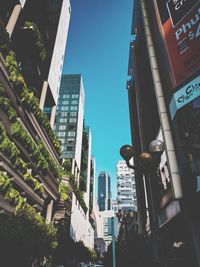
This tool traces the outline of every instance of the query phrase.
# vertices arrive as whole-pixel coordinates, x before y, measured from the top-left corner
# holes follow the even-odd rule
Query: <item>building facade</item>
[[[82,147],[83,129],[84,107],[84,91],[82,79],[81,75],[77,74],[71,75],[66,75],[62,75],[60,90],[59,95],[59,99],[56,114],[56,119],[54,127],[54,130],[59,139],[61,143],[61,147],[62,151],[61,157],[63,160],[67,159],[71,159],[71,168],[72,172],[79,180],[81,168],[81,155]]]
[[[200,1],[183,1],[150,1],[142,0],[134,2],[133,20],[132,27],[133,40],[130,45],[130,53],[128,74],[131,78],[127,83],[129,100],[132,140],[135,150],[134,158],[136,169],[136,184],[138,205],[139,225],[141,232],[146,233],[149,216],[146,205],[153,205],[156,211],[155,221],[156,225],[150,221],[151,233],[155,230],[151,227],[157,227],[163,250],[162,260],[157,258],[157,262],[164,264],[176,266],[200,266],[200,249],[199,228],[200,214],[195,207],[199,202],[199,191],[198,187],[199,175],[199,128],[198,124],[199,118],[199,83],[200,65],[199,60],[200,54],[198,49],[200,42],[198,37]],[[140,164],[140,155],[144,152],[149,152],[149,145],[151,141],[156,139],[163,141],[165,145],[165,151],[149,174],[145,173]]]
[[[33,90],[39,100],[40,108],[48,114],[50,121],[51,127],[53,127],[61,77],[66,44],[71,13],[71,9],[69,0],[49,1],[39,1],[25,0],[23,1],[8,1],[5,3],[1,3],[2,8],[0,14],[12,41],[12,46],[17,55],[18,61],[19,59],[21,71],[29,88]],[[24,42],[21,40],[27,40]]]
[[[98,177],[98,198],[99,210],[101,211],[110,210],[111,206],[111,199],[110,182],[110,177],[108,173],[104,171],[101,171]]]
[[[119,160],[117,164],[117,192],[118,196],[117,197],[119,210],[123,209],[124,210],[131,210],[136,211],[137,209],[136,193],[135,182],[135,174],[133,169],[128,168],[125,161],[123,160]]]

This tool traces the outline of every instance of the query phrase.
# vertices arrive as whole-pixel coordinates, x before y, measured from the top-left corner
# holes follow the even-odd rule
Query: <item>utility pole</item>
[[[115,238],[114,223],[114,217],[112,217],[111,220],[112,235],[112,267],[116,267],[116,262],[115,247]]]

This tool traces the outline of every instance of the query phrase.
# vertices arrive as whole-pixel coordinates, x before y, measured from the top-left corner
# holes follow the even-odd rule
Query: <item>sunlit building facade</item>
[[[61,143],[61,147],[62,151],[61,157],[63,160],[70,159],[72,164],[72,173],[77,177],[80,175],[81,161],[82,139],[83,133],[84,102],[84,91],[82,79],[81,75],[77,74],[72,75],[68,75],[64,74],[62,76],[58,102],[56,114],[56,119],[55,123],[54,130],[59,139]]]

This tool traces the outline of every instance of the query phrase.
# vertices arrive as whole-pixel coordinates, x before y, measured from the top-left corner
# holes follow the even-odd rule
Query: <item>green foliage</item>
[[[45,129],[48,135],[54,146],[59,153],[61,152],[60,146],[60,142],[58,138],[54,133],[50,125],[49,120],[46,114],[41,110],[39,106],[39,102],[36,96],[28,89],[23,77],[20,72],[18,63],[16,57],[15,53],[12,51],[10,51],[6,58],[6,65],[9,73],[10,79],[16,92],[20,98],[22,103],[26,108],[27,109],[34,114],[38,121]]]
[[[62,182],[59,184],[59,188],[60,198],[62,201],[66,201],[68,198],[69,189],[68,189],[67,185]]]
[[[17,113],[16,113],[15,109],[12,108],[11,104],[9,99],[3,96],[0,96],[0,107],[7,115],[10,121],[16,121],[17,117]]]
[[[57,165],[47,149],[44,144],[42,140],[38,141],[38,148],[42,154],[45,158],[48,163],[50,169],[53,173],[56,179],[62,180],[61,179],[61,168]]]
[[[5,94],[5,90],[2,84],[0,82],[0,96],[4,96]]]
[[[23,145],[30,155],[32,159],[36,162],[37,167],[42,170],[43,174],[47,174],[48,168],[49,167],[47,162],[35,143],[34,142],[31,137],[28,133],[23,127],[19,121],[17,121],[11,125],[11,134]]]
[[[4,24],[1,18],[0,19],[0,38],[1,36],[0,41],[0,50],[4,56],[6,56],[10,50],[11,44],[8,32],[7,32]]]
[[[4,172],[0,171],[0,186],[1,192],[6,193],[9,189],[10,191],[11,185],[11,183],[9,178],[6,173],[7,172]]]
[[[47,225],[41,215],[36,212],[34,208],[27,204],[17,210],[17,213],[14,215],[0,215],[0,240],[1,258],[1,262],[3,266],[33,266],[33,263],[38,263],[37,267],[38,266],[42,266],[42,262],[44,261],[44,257],[49,258],[52,254],[57,245],[56,233],[56,229],[50,224]],[[8,257],[7,255],[12,255],[12,257]]]
[[[62,163],[62,167],[63,167],[65,171],[70,172],[71,172],[71,170],[72,164],[70,159],[64,159],[66,160]]]
[[[27,171],[28,167],[28,164],[20,158],[20,152],[14,143],[10,141],[6,134],[6,132],[2,124],[0,122],[0,132],[1,136],[0,141],[0,151],[1,151],[6,154],[13,164],[17,171],[23,175],[23,178],[36,193],[41,197],[43,196],[44,190],[42,184],[38,182],[38,180],[30,175]],[[13,135],[17,134],[18,135],[19,134],[18,130],[20,131],[22,126],[21,126],[19,122],[12,124],[13,128],[11,126],[11,131]],[[28,133],[21,131],[21,137],[25,139],[21,139],[25,142],[27,136],[25,135]],[[37,164],[39,169],[40,167],[40,156],[43,155],[39,152],[38,160]],[[24,143],[25,147],[28,144]],[[9,198],[9,193],[8,196]]]
[[[35,39],[36,43],[36,46],[38,50],[40,58],[42,62],[45,60],[46,56],[46,51],[43,39],[42,40],[42,36],[36,24],[33,22],[26,21],[24,26],[28,28],[33,30],[33,35]]]

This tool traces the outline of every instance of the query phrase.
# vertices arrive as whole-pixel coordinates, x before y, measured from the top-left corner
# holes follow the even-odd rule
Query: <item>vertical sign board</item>
[[[174,80],[174,87],[178,85],[186,79],[200,68],[200,0],[155,0],[157,4],[159,12],[162,28],[163,35],[167,49],[170,63]]]

